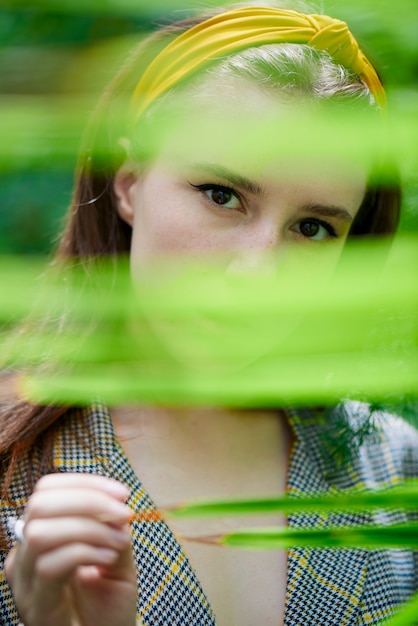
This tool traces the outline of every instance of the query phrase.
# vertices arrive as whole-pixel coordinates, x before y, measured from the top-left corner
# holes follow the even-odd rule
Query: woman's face
[[[275,116],[288,113],[289,106],[278,103],[276,99],[251,87],[240,98],[231,98],[228,94],[209,98],[206,106],[199,107],[198,115],[186,116],[172,129],[153,163],[137,173],[125,166],[116,174],[115,185],[119,215],[134,228],[131,254],[134,267],[140,268],[154,258],[180,253],[201,254],[223,253],[231,265],[252,262],[266,251],[286,249],[290,246],[303,245],[305,250],[316,250],[320,247],[332,246],[337,257],[365,194],[367,174],[364,168],[342,159],[298,156],[286,157],[286,150],[274,136],[270,142],[243,141],[243,137],[255,137],[258,123],[274,111]],[[209,120],[213,121],[216,108],[216,123],[210,124]]]

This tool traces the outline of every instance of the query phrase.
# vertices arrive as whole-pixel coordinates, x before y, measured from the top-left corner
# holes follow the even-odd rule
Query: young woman
[[[418,474],[416,432],[394,418],[388,420],[378,439],[366,442],[348,462],[337,464],[321,436],[325,416],[320,410],[239,410],[213,408],[177,409],[143,406],[131,410],[93,405],[83,409],[15,403],[4,410],[1,440],[3,477],[2,529],[10,517],[23,517],[5,536],[0,601],[1,624],[33,626],[116,626],[184,624],[342,625],[378,623],[417,588],[413,554],[406,551],[321,550],[299,549],[286,552],[239,552],[179,541],[158,514],[158,507],[200,496],[231,497],[289,492],[303,494],[351,488],[380,488]],[[85,138],[73,202],[58,254],[60,260],[76,259],[88,267],[97,257],[130,253],[133,276],[162,255],[223,253],[228,270],[253,262],[263,252],[299,244],[310,250],[331,243],[338,254],[347,238],[359,234],[392,234],[396,229],[400,203],[399,188],[369,183],[370,173],[362,159],[291,157],[279,142],[260,141],[243,150],[242,137],[260,119],[278,121],[296,110],[313,121],[325,105],[380,115],[385,95],[378,76],[344,23],[326,16],[271,6],[241,6],[188,20],[160,30],[138,48],[104,96]],[[288,517],[289,526],[355,525],[403,521],[402,513]],[[334,411],[353,421],[367,417],[367,408],[352,402]],[[205,527],[212,533],[243,524],[242,520],[230,519]],[[281,517],[258,517],[251,524],[285,524]],[[143,516],[129,525],[131,509]],[[185,536],[194,532],[191,523],[181,529]]]

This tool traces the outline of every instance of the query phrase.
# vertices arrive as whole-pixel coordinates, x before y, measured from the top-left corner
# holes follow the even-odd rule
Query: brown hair
[[[159,51],[174,37],[209,17],[205,15],[197,18],[187,19],[158,31],[137,47],[102,97],[86,131],[77,168],[75,188],[64,231],[56,255],[58,260],[76,259],[87,267],[98,257],[129,254],[131,238],[131,229],[118,215],[113,187],[114,174],[125,160],[126,154],[119,142],[120,138],[127,135],[127,116],[117,114],[120,103],[124,106],[142,73]],[[52,438],[47,436],[72,409],[68,407],[30,405],[23,401],[4,404],[1,418],[0,457],[1,468],[6,478],[3,484],[3,494],[5,498],[12,474],[20,455],[27,454],[37,446],[43,449],[44,466],[51,468]],[[376,184],[369,188],[350,232],[351,236],[366,234],[389,235],[395,232],[398,223],[400,207],[400,189],[398,183]],[[276,51],[281,47],[281,60],[288,63],[296,48],[303,52],[298,60],[293,59],[291,73],[297,66],[300,78],[298,89],[307,76],[306,65],[308,57],[316,72],[326,64],[345,79],[335,86],[328,97],[352,97],[353,92],[370,102],[371,97],[367,87],[354,75],[334,62],[326,53],[311,54],[312,50],[305,46],[284,46],[270,46],[269,56],[277,57]],[[261,74],[271,74],[271,64],[264,57],[255,70]],[[249,54],[245,51],[224,62],[230,65],[242,63]],[[240,72],[244,76],[252,62],[247,59],[245,71]]]

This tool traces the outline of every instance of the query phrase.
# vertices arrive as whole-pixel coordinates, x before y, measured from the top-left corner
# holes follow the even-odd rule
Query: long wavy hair
[[[103,95],[85,133],[77,167],[74,194],[68,211],[67,220],[55,257],[60,261],[75,260],[87,268],[99,257],[129,255],[131,241],[131,227],[118,215],[113,187],[114,175],[124,162],[126,154],[120,139],[129,133],[128,116],[123,114],[123,107],[145,69],[162,48],[173,38],[217,12],[213,10],[209,13],[184,20],[160,29],[138,45]],[[208,71],[208,75],[238,76],[263,85],[263,89],[267,88],[299,97],[301,93],[322,101],[335,100],[342,103],[355,99],[364,101],[365,106],[374,108],[375,104],[367,86],[354,74],[334,61],[326,52],[317,51],[305,45],[279,44],[247,49],[214,64]],[[53,405],[41,406],[15,399],[3,402],[1,417],[0,440],[0,463],[3,476],[3,497],[7,497],[8,486],[19,458],[25,454],[31,467],[31,455],[37,454],[36,470],[30,480],[34,483],[41,473],[52,470],[52,444],[55,431],[73,408]],[[401,200],[400,185],[379,183],[369,187],[349,235],[392,235],[398,224]],[[291,7],[309,12],[310,8],[304,3],[291,2]],[[283,7],[284,3],[261,3]],[[195,86],[191,84],[188,88],[199,88],[199,77]],[[252,2],[237,5],[244,6],[258,4]]]

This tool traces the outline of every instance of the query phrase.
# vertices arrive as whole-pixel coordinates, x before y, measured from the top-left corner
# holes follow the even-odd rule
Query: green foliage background
[[[86,72],[82,60],[94,49],[98,49],[105,42],[144,30],[145,22],[142,15],[121,16],[113,14],[102,15],[94,12],[65,10],[65,3],[47,6],[35,3],[25,5],[4,3],[0,9],[0,79],[1,101],[6,104],[12,97],[45,96],[50,99],[59,96],[71,96],[78,93],[98,93],[113,73],[114,67],[107,61],[95,66],[93,73]],[[0,171],[0,253],[48,253],[61,227],[62,217],[70,201],[75,157],[57,167],[52,156],[49,167],[26,167],[23,158],[21,166],[12,170]]]
[[[166,23],[180,17],[195,5],[191,2],[176,0],[157,0],[151,3],[141,0],[5,0],[0,7],[0,185],[0,254],[48,254],[58,234],[65,210],[70,201],[77,146],[90,108],[132,44],[156,22]],[[418,38],[416,34],[418,11],[416,0],[399,0],[395,5],[387,0],[326,0],[315,3],[327,13],[347,20],[368,54],[380,68],[388,88],[389,101],[397,119],[418,120]],[[407,156],[400,166],[405,186],[404,210],[401,225],[401,233],[418,231],[418,147],[410,144],[405,151]],[[19,279],[13,282],[13,273],[3,272],[3,288],[10,300],[3,299],[4,319],[8,320],[8,306],[18,317],[28,312],[18,307],[26,305],[21,296],[22,269],[14,264]],[[249,545],[256,539],[281,547],[295,544],[295,536],[287,537],[275,529],[274,536],[267,533],[260,537],[236,535],[222,538],[224,543],[240,542]],[[54,138],[54,114],[61,110],[65,120],[72,103],[82,96],[87,104],[81,117],[77,108],[74,118],[69,115],[66,134]],[[405,626],[416,623],[418,596],[391,623]],[[219,514],[223,504],[211,503],[206,510],[177,511],[177,515]],[[331,540],[345,546],[350,539],[335,535],[312,538],[314,545],[330,545]],[[379,545],[398,545],[400,530],[396,528],[385,538],[374,536]],[[411,421],[416,423],[416,401],[408,405],[404,402],[400,409]],[[409,545],[416,547],[416,526],[403,530],[402,538]],[[416,485],[411,492],[397,494],[407,502],[416,501]],[[252,502],[240,505],[244,514],[253,511],[256,505]],[[355,535],[355,543],[370,542],[370,536]],[[271,505],[288,511],[289,504],[284,500]],[[411,143],[418,137],[416,120],[410,136]],[[392,281],[390,294],[392,303],[396,301],[394,288],[398,281]],[[320,507],[337,506],[336,502],[327,503],[321,500]],[[386,499],[377,506],[391,505],[389,493]],[[307,509],[318,507],[318,502],[307,502]],[[412,311],[414,289],[411,289],[410,305]],[[105,359],[101,353],[97,357],[99,363]],[[14,282],[17,286],[14,302],[13,293]],[[367,500],[360,505],[373,504]]]
[[[156,23],[167,23],[203,4],[184,0],[159,0],[155,2],[124,0],[72,0],[6,0],[0,7],[0,106],[13,109],[15,102],[26,102],[29,98],[46,103],[81,95],[90,97],[93,102],[133,42]],[[7,149],[14,150],[8,139],[2,150],[6,155],[0,168],[0,253],[19,253],[28,254],[49,252],[61,227],[63,215],[70,200],[77,145],[85,120],[81,118],[72,131],[73,152],[63,163],[52,155],[38,164],[25,160],[25,154],[20,154],[18,159],[7,159]],[[402,0],[394,6],[386,0],[351,1],[347,2],[324,0],[315,3],[319,8],[348,21],[368,53],[381,69],[395,107],[418,110],[418,41],[416,30],[418,11],[415,0]],[[418,231],[418,176],[417,169],[408,172],[401,231]],[[10,133],[9,120],[3,116],[3,123]],[[40,122],[34,117],[34,125]]]

